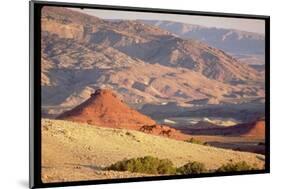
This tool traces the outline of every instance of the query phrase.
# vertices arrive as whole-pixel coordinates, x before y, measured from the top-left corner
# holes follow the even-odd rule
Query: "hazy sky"
[[[180,22],[192,24],[200,25],[208,27],[227,28],[240,30],[258,33],[263,34],[265,33],[265,24],[264,20],[252,19],[228,18],[217,17],[203,16],[183,15],[173,14],[148,13],[142,12],[118,11],[109,10],[87,9],[74,9],[85,13],[99,17],[105,19],[119,19],[134,20],[138,19],[153,20],[164,20]]]

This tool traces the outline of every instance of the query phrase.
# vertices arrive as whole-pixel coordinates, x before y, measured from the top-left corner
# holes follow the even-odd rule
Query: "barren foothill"
[[[230,161],[232,162],[245,161],[249,164],[255,165],[262,169],[264,165],[264,156],[259,154],[244,152],[240,152],[201,145],[188,143],[163,137],[151,135],[136,131],[121,129],[104,128],[86,124],[67,121],[44,119],[42,121],[42,176],[43,182],[71,181],[80,180],[107,179],[110,178],[120,178],[146,176],[143,174],[139,174],[126,172],[104,171],[103,168],[111,164],[126,158],[140,157],[149,155],[161,158],[167,158],[171,160],[175,166],[180,166],[190,161],[196,161],[204,163],[208,169],[216,169],[221,165]]]

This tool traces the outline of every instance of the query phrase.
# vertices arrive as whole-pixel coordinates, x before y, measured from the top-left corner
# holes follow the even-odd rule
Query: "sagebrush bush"
[[[211,172],[232,172],[239,171],[256,170],[258,169],[256,165],[250,165],[243,161],[235,163],[231,162],[224,164],[216,170],[210,170],[206,169],[205,164],[195,161],[187,163],[181,167],[175,168],[171,160],[167,159],[160,159],[155,157],[149,156],[134,158],[130,159],[126,159],[117,162],[105,168],[105,170],[124,171],[135,172],[139,173],[152,174],[175,174],[182,175],[193,174],[197,174]]]
[[[197,162],[193,161],[195,162],[190,162],[186,164],[181,167],[177,168],[176,172],[179,174],[197,174],[202,173],[207,171],[204,164],[199,162]]]
[[[235,162],[237,163],[230,162],[226,164],[223,165],[216,170],[216,172],[229,172],[242,171],[255,170],[259,169],[254,165],[250,165],[245,162],[246,161],[243,161],[239,162]]]
[[[126,160],[123,160],[115,163],[106,168],[107,170],[126,171],[142,173],[153,174],[174,174],[176,173],[176,169],[174,168],[173,164],[170,160],[166,159],[160,159],[150,156],[146,156],[144,157],[134,158]]]

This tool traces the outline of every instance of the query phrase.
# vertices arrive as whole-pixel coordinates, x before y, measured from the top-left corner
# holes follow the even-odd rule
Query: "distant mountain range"
[[[264,97],[264,74],[241,62],[224,51],[197,40],[185,39],[161,28],[138,21],[109,21],[68,9],[56,7],[43,7],[42,12],[42,95],[43,115],[49,116],[51,114],[55,115],[72,108],[84,101],[98,88],[109,88],[121,95],[124,101],[132,106],[138,107],[147,104],[160,104],[170,102],[177,102],[179,106],[185,106],[197,100],[203,101],[207,104],[234,103],[240,103],[240,100],[249,101]]]
[[[161,28],[177,35],[183,38],[188,39],[195,39],[206,43],[212,46],[220,49],[230,54],[236,58],[238,58],[250,64],[264,64],[265,44],[265,38],[263,34],[249,32],[231,29],[227,29],[211,27],[206,27],[178,22],[153,20],[140,20],[141,22],[155,26]],[[243,30],[243,28],[240,29]]]

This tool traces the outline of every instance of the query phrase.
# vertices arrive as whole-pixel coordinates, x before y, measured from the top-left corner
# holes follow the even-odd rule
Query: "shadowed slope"
[[[215,128],[197,129],[188,129],[184,131],[186,133],[200,135],[220,135],[239,136],[249,136],[253,137],[264,138],[265,136],[265,121],[263,120],[259,120],[259,121],[248,123],[239,124],[234,126],[224,127]]]

